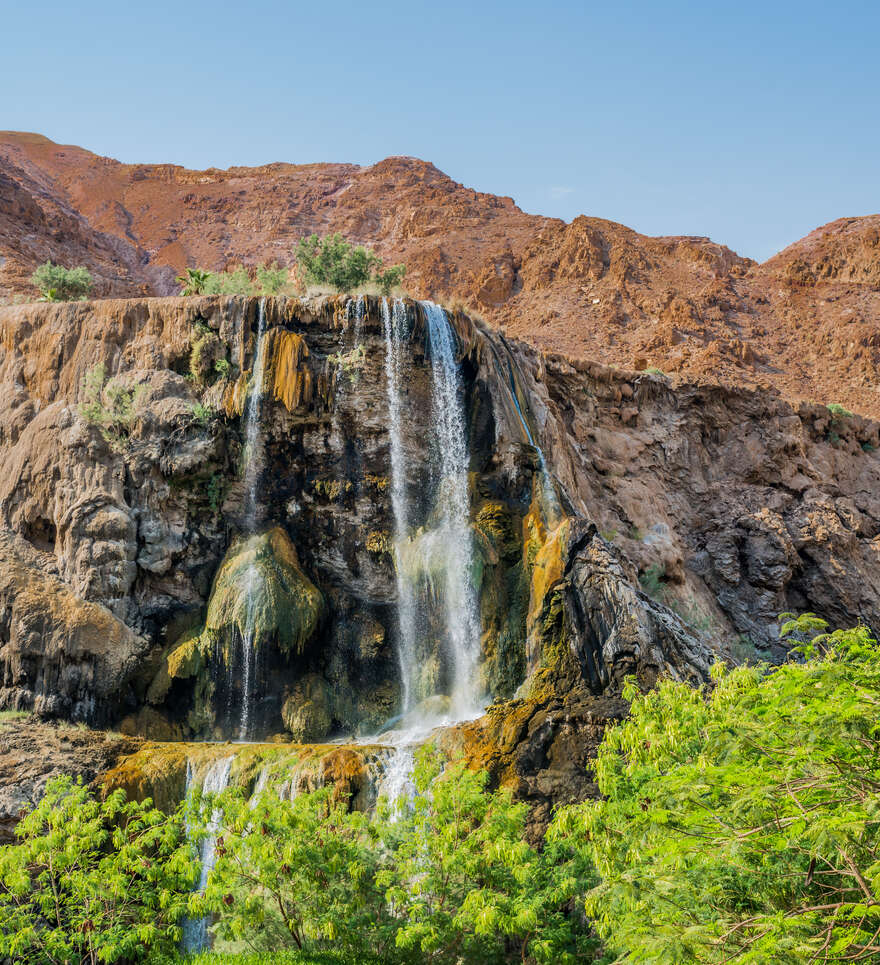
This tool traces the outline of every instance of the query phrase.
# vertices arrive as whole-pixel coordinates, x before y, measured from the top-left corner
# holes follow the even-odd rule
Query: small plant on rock
[[[828,411],[832,414],[834,422],[838,422],[840,420],[852,417],[853,413],[849,410],[839,403],[831,403],[827,405]]]
[[[132,426],[136,418],[137,411],[142,394],[142,387],[125,388],[115,378],[107,380],[105,364],[100,363],[88,372],[83,379],[82,388],[83,398],[79,406],[79,413],[86,422],[99,428],[102,435],[114,451],[123,451],[129,440]]]

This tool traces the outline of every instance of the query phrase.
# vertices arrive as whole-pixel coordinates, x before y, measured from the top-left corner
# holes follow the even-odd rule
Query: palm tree
[[[187,268],[185,274],[178,277],[176,281],[183,286],[180,295],[187,296],[203,294],[208,281],[211,276],[211,272],[195,268]]]

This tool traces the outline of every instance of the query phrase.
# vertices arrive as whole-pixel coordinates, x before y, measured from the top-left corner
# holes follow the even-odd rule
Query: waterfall
[[[259,301],[258,314],[258,326],[254,350],[251,379],[244,412],[245,422],[245,489],[244,522],[246,531],[253,532],[256,525],[257,495],[257,488],[259,473],[263,461],[259,437],[265,367],[264,337],[266,325],[265,314],[265,297]]]
[[[260,420],[262,408],[265,367],[265,347],[264,336],[266,327],[265,308],[265,297],[259,303],[255,346],[251,382],[245,409],[245,497],[243,526],[246,532],[252,533],[256,530],[257,518],[257,494],[260,470],[264,461],[260,441]],[[238,739],[243,742],[249,739],[251,692],[256,674],[257,648],[256,629],[248,606],[248,624],[241,636],[241,696],[239,714]],[[251,569],[248,575],[247,591],[249,599],[252,597],[258,575],[255,569]]]
[[[403,443],[401,414],[402,406],[401,385],[403,381],[407,324],[405,305],[398,299],[394,303],[393,310],[389,309],[388,298],[382,298],[382,313],[385,347],[385,369],[388,401],[391,474],[390,486],[394,526],[393,542],[396,575],[398,633],[398,659],[400,667],[402,692],[402,712],[407,714],[413,707],[417,666],[415,650],[416,612],[414,588],[400,560],[409,535],[410,515],[407,491],[406,457]]]
[[[480,650],[480,633],[476,599],[472,582],[474,564],[469,495],[469,456],[460,375],[456,355],[456,338],[445,312],[441,307],[431,302],[422,302],[427,321],[432,370],[433,413],[440,463],[440,481],[436,498],[440,519],[438,535],[444,547],[444,582],[447,638],[453,670],[452,711],[454,717],[474,716],[479,710],[476,674]]]
[[[200,893],[204,891],[215,861],[216,835],[222,815],[219,809],[213,809],[207,829],[208,833],[201,843],[200,854],[200,876],[196,890]],[[206,947],[208,918],[199,919],[185,919],[183,923],[181,944],[184,952],[195,953]],[[202,785],[202,794],[216,794],[225,790],[228,784],[233,757],[230,757],[213,762],[206,773]],[[190,796],[195,780],[195,775],[192,763],[187,763],[186,796]]]

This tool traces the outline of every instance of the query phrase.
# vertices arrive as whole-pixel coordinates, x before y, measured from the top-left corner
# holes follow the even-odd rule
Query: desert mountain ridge
[[[580,215],[571,222],[523,213],[511,199],[467,189],[424,160],[392,156],[366,168],[350,164],[275,164],[194,171],[172,164],[126,164],[31,133],[0,132],[0,297],[9,301],[33,297],[28,275],[44,260],[86,265],[94,276],[98,297],[167,294],[176,290],[175,277],[186,265],[215,269],[274,260],[289,265],[295,244],[303,234],[337,232],[372,247],[387,261],[407,264],[406,288],[411,295],[461,305],[539,348],[629,369],[651,367],[683,380],[775,389],[789,399],[839,403],[870,416],[880,417],[880,214],[843,218],[819,228],[761,265],[703,237],[649,237],[607,220]]]

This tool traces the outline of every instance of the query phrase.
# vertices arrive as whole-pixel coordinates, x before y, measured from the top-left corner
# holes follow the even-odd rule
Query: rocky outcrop
[[[0,845],[13,840],[13,832],[22,810],[27,810],[40,800],[48,782],[54,778],[65,776],[81,780],[99,790],[98,778],[109,771],[124,758],[136,752],[142,742],[137,739],[87,730],[81,726],[47,724],[21,714],[18,718],[0,720]]]
[[[380,300],[191,298],[0,308],[0,457],[8,468],[0,484],[0,704],[167,741],[227,738],[235,733],[230,708],[242,691],[242,653],[253,653],[254,737],[317,742],[342,734],[378,734],[400,707],[389,429],[384,327]],[[494,702],[487,716],[447,734],[442,739],[532,803],[537,829],[554,802],[594,792],[587,764],[606,724],[625,712],[622,690],[628,676],[648,688],[662,675],[703,681],[713,660],[782,656],[776,617],[785,610],[812,610],[839,626],[880,622],[880,426],[868,419],[812,403],[794,408],[771,393],[671,383],[665,377],[546,356],[454,311],[451,316],[470,450],[470,520],[481,621],[480,687]],[[416,556],[410,575],[426,616],[417,640],[426,693],[443,694],[452,674],[436,612],[435,557],[418,549],[431,531],[432,494],[441,484],[425,311],[407,301],[401,435],[411,516],[406,544]],[[158,788],[147,758],[118,774],[117,786],[173,797],[185,777],[186,750],[163,742],[149,760],[175,760],[173,783]],[[363,754],[350,748],[332,757],[332,773],[355,775],[352,794],[376,793]],[[262,374],[258,455],[244,428],[257,372]],[[259,330],[263,365],[255,365]]]

